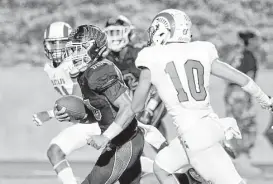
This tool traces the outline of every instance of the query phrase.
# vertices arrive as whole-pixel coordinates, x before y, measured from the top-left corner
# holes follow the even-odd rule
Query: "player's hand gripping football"
[[[35,114],[33,114],[32,119],[36,126],[42,126],[44,122],[45,123],[47,120],[48,122],[51,118],[48,111],[41,111],[43,112],[39,112]]]
[[[66,109],[67,108],[63,107],[62,108],[58,110],[57,107],[56,103],[54,109],[54,114],[56,119],[61,122],[64,121],[70,121],[71,119],[68,114],[67,112],[66,114]]]
[[[96,149],[98,150],[106,148],[108,144],[110,141],[106,136],[102,135],[93,135],[88,139],[87,140],[87,144],[92,146]]]

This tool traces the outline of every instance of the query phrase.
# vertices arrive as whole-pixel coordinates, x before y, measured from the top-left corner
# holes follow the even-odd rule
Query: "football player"
[[[245,183],[234,167],[231,159],[225,151],[220,142],[226,139],[237,138],[242,138],[236,122],[233,118],[224,118],[220,119],[213,110],[210,103],[209,90],[209,79],[211,74],[238,84],[256,99],[264,109],[272,110],[272,101],[251,78],[227,64],[220,61],[215,47],[211,42],[199,41],[191,42],[191,20],[184,12],[174,9],[168,9],[161,12],[155,16],[149,29],[150,47],[147,47],[140,51],[136,60],[136,66],[141,69],[141,72],[138,86],[135,92],[132,104],[133,111],[137,113],[143,109],[150,88],[152,83],[156,87],[160,96],[173,120],[177,130],[178,136],[165,148],[158,153],[155,160],[154,171],[160,182],[169,184],[177,182],[172,174],[179,169],[185,169],[190,165],[206,180],[216,184],[241,184]]]
[[[104,31],[107,35],[108,41],[108,45],[110,52],[107,57],[109,60],[113,61],[116,65],[121,71],[124,78],[125,83],[126,83],[130,90],[131,96],[133,96],[133,92],[136,88],[138,82],[140,71],[136,68],[135,64],[135,60],[139,52],[146,44],[142,43],[138,44],[133,44],[136,35],[134,26],[128,18],[122,15],[118,15],[120,16],[110,18],[106,23]],[[155,120],[161,119],[158,117],[162,117],[164,113],[163,112],[164,108],[163,103],[161,106],[161,101],[158,95],[155,90],[151,90],[150,96],[147,100],[147,104],[142,114],[138,118],[142,123],[147,124],[152,124],[152,119]],[[158,121],[153,121],[155,126]]]
[[[71,76],[77,79],[79,85],[83,96],[83,100],[87,108],[89,109],[86,123],[98,122],[102,134],[97,136],[90,136],[88,142],[95,148],[102,151],[101,155],[90,173],[82,183],[84,184],[115,183],[118,179],[121,184],[139,183],[141,171],[140,157],[142,153],[144,144],[144,135],[140,128],[137,127],[137,122],[131,109],[131,101],[127,87],[124,82],[120,70],[110,61],[105,58],[107,51],[107,35],[94,25],[81,25],[72,32],[69,37],[69,41],[66,46],[69,53],[73,61],[75,70],[71,71]]]
[[[75,94],[80,97],[80,93],[74,90],[76,83],[74,83],[70,77],[70,72],[73,67],[73,63],[69,58],[65,58],[65,46],[68,41],[68,35],[71,33],[72,29],[70,25],[64,22],[54,22],[47,27],[44,32],[44,48],[45,54],[49,60],[49,62],[45,64],[44,69],[52,83],[55,90],[61,95],[68,95]],[[89,124],[82,124],[78,123],[72,125],[61,132],[54,138],[53,138],[47,151],[47,155],[53,167],[57,174],[59,179],[64,183],[76,183],[76,179],[68,162],[65,157],[74,151],[88,144],[86,140],[91,135],[99,135],[101,132],[99,127],[97,123]],[[61,113],[52,111],[54,110],[45,111],[39,112],[33,115],[33,120],[36,125],[39,126],[48,121],[56,116],[57,119],[61,119]],[[66,120],[65,118],[62,120]]]

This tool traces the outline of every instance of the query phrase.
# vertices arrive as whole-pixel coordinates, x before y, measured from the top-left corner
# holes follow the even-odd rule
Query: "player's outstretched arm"
[[[223,79],[228,80],[241,86],[243,90],[247,92],[257,99],[257,100],[263,108],[272,110],[272,101],[261,89],[251,78],[236,69],[229,65],[216,59],[212,62],[211,71],[212,74]]]
[[[132,103],[132,109],[134,113],[138,113],[142,111],[144,108],[147,97],[148,97],[151,86],[151,73],[149,69],[147,68],[143,68],[141,71],[138,85],[135,91]]]
[[[212,63],[211,69],[211,73],[216,76],[226,80],[228,80],[237,84],[241,86],[244,86],[249,82],[250,78],[246,75],[233,67],[230,65],[219,60],[220,59],[215,59]]]
[[[54,117],[54,113],[53,110],[49,110],[47,111],[43,111],[33,114],[33,118],[32,116],[33,122],[34,122],[36,126],[40,126],[44,124],[44,123],[48,121],[52,118]]]

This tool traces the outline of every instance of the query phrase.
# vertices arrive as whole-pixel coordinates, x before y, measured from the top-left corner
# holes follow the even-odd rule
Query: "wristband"
[[[249,77],[249,82],[244,86],[242,86],[242,89],[252,95],[252,96],[256,97],[258,96],[260,91],[261,91],[260,87],[250,78]]]
[[[242,89],[250,94],[257,99],[257,100],[262,106],[266,106],[270,104],[270,99],[261,89],[253,80],[249,78],[249,82],[244,86],[243,85]]]
[[[105,133],[104,131],[103,136],[107,137],[110,141],[111,140],[115,137],[121,132],[122,132],[123,128],[118,124],[114,122],[105,130]]]

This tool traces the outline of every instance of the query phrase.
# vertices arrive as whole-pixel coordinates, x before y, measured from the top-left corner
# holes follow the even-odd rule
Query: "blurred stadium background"
[[[51,108],[58,95],[54,91],[42,67],[46,60],[43,51],[43,32],[47,25],[54,21],[65,21],[74,26],[91,23],[103,26],[107,19],[118,14],[122,14],[130,18],[137,28],[139,41],[143,41],[147,38],[146,31],[153,16],[164,8],[178,8],[189,14],[193,22],[193,35],[195,40],[208,40],[216,45],[222,59],[225,60],[236,51],[234,45],[238,44],[237,31],[247,29],[254,29],[259,31],[262,37],[261,50],[263,54],[262,65],[259,69],[257,83],[269,94],[273,95],[273,74],[271,70],[273,63],[272,45],[273,41],[273,0],[201,0],[197,1],[185,0],[114,0],[110,1],[104,0],[80,0],[76,1],[70,0],[63,1],[59,0],[0,0],[0,9],[0,101],[1,125],[0,132],[0,184],[7,184],[58,183],[49,163],[47,163],[46,152],[50,140],[61,130],[68,125],[52,121],[42,127],[36,127],[32,122],[31,118],[33,113],[42,110]],[[253,163],[273,173],[273,147],[263,134],[270,122],[269,113],[260,109],[256,103],[258,111],[258,130],[259,134],[255,146],[251,152]],[[69,157],[73,161],[72,165],[76,170],[76,176],[85,177],[92,165],[91,161],[96,156],[91,148],[86,148],[77,152]],[[219,79],[212,78],[211,94],[213,107],[222,118],[225,112],[223,96],[225,88],[225,82]],[[167,138],[171,139],[174,135],[173,128],[167,118],[164,123],[168,126]],[[268,184],[273,182],[257,178],[251,182],[258,184]]]

